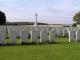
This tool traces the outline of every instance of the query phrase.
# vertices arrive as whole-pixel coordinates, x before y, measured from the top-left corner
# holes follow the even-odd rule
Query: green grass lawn
[[[17,46],[19,45],[15,46],[0,46],[0,60],[80,60],[80,43],[75,42],[69,43],[68,42],[68,38],[57,38],[56,41],[58,43],[54,44],[49,44],[35,45],[21,45]]]

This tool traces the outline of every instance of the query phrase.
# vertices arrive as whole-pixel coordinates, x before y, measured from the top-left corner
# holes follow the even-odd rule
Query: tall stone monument
[[[36,28],[37,24],[37,12],[35,15],[35,23],[34,25]]]

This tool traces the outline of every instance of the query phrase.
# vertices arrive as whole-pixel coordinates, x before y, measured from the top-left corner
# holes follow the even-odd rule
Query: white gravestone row
[[[55,33],[52,32],[52,33],[50,33],[50,36],[47,34],[47,31],[31,31],[31,42],[35,43],[34,42],[40,42],[40,43],[43,43],[49,40],[50,43],[53,40],[54,41],[55,38],[54,36],[55,35]],[[8,42],[9,44],[16,44],[17,43],[17,33],[19,32],[17,30],[10,30],[8,31],[8,35],[9,35],[9,42]],[[28,42],[28,34],[29,32],[24,30],[23,31],[20,31],[20,44],[21,42]],[[5,34],[7,33],[3,31],[0,31],[0,43],[3,43],[4,40],[5,40]],[[40,38],[37,37],[40,36]],[[52,34],[52,33],[54,33]]]
[[[70,27],[66,29],[69,31],[77,31],[79,29],[74,27]]]
[[[53,40],[53,43],[56,35],[55,34],[56,34],[56,32],[53,33],[49,33],[49,35],[48,34],[47,31],[31,31],[31,41],[34,42],[36,41],[36,42],[44,43],[47,42],[48,40],[51,42]],[[40,37],[40,41],[39,41],[39,38],[38,37]],[[51,35],[49,36],[49,35]],[[49,38],[50,37],[50,38]]]
[[[79,30],[74,28],[68,27],[70,28],[64,28],[65,31],[67,29],[68,34],[70,31],[75,31]]]
[[[29,31],[30,31],[30,27],[26,27],[25,29],[25,26],[8,26],[8,31],[12,31],[17,30],[17,37],[20,37],[20,31],[24,30]]]
[[[76,42],[80,40],[80,31],[77,29],[74,30],[74,29],[70,31],[68,31],[69,35],[69,42],[74,41]]]
[[[54,27],[53,29],[52,27],[50,31],[54,31],[55,29],[56,35],[65,35],[67,33],[68,34],[66,30],[66,29],[63,28],[65,27]]]
[[[19,29],[20,31],[25,30],[30,31],[30,26],[22,25],[20,27],[19,25]]]
[[[19,27],[17,26],[7,26],[7,29],[10,30],[19,30]]]
[[[57,34],[55,32],[52,31],[52,33],[50,33],[50,36],[48,36],[47,32],[46,31],[31,31],[31,41],[32,43],[40,42],[40,43],[44,43],[49,40],[51,42],[51,41],[54,42],[54,39],[55,39],[55,34]],[[23,36],[25,33],[22,35],[21,36]],[[27,39],[27,37],[25,37],[26,38],[25,40]],[[28,36],[28,35],[25,35],[25,36]],[[41,38],[39,39],[39,37]],[[24,40],[24,37],[23,37]],[[40,36],[38,37],[38,36]],[[51,37],[49,38],[49,37]]]
[[[31,26],[30,31],[45,31],[49,32],[50,31],[50,27],[40,26],[36,26],[38,27],[32,27]]]
[[[16,30],[17,28],[15,28],[15,30],[13,30],[12,26],[9,30],[8,33],[9,34],[9,38],[10,40],[9,40],[10,42],[8,42],[13,44],[16,43],[16,39],[17,39],[17,34],[20,35],[21,42],[28,42],[28,34],[30,32],[31,33],[31,42],[38,42],[39,41],[40,43],[43,43],[47,41],[49,41],[49,42],[55,42],[55,38],[56,38],[56,30],[53,30],[49,32],[49,36],[45,28],[44,30],[38,31],[37,29],[34,28],[32,29],[31,29],[31,31],[28,30],[28,31],[27,30],[22,30],[22,31]],[[77,29],[74,30],[74,29],[70,30],[68,29],[68,34],[69,34],[69,42],[71,42],[71,41],[78,41],[80,39],[79,36],[80,34],[79,33],[80,33],[80,31],[76,31]],[[5,40],[5,35],[6,33],[4,31],[0,31],[0,38],[1,38],[0,43],[2,43],[3,40]],[[61,28],[61,33],[60,30],[59,31],[61,34],[62,34],[63,29]],[[38,36],[41,38],[39,39]],[[19,34],[18,34],[18,31],[19,31]],[[4,34],[2,35],[2,34]],[[8,27],[9,28],[9,27]],[[12,29],[11,28],[12,28]],[[23,28],[22,28],[23,29]],[[60,28],[59,28],[60,29]],[[11,29],[11,30],[10,30]],[[4,32],[4,33],[3,33]],[[4,38],[4,39],[3,39]]]

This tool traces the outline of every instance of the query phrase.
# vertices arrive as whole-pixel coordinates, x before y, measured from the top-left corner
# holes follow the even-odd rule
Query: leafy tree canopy
[[[73,20],[75,23],[80,24],[80,12],[79,12],[74,15]]]
[[[6,21],[6,17],[4,12],[0,11],[0,25],[5,25]]]

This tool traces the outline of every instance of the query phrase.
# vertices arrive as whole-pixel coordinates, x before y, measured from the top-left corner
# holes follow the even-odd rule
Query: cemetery
[[[36,18],[36,22],[35,20],[34,25],[26,25],[26,23],[24,24],[17,24],[17,23],[13,25],[14,24],[11,24],[7,23],[9,24],[0,25],[0,60],[27,60],[25,59],[32,60],[74,60],[78,59],[76,60],[80,59],[79,57],[80,53],[79,55],[80,51],[80,29],[78,24],[78,27],[74,27],[71,25],[63,25],[57,24],[57,25],[55,24],[51,25],[49,24],[45,25],[41,24],[43,25],[38,25],[37,20]]]
[[[62,60],[72,59],[72,55],[73,56],[75,56],[76,53],[76,57],[73,57],[74,59],[72,60],[79,59],[77,56],[79,55],[77,55],[80,51],[79,52],[80,46],[79,48],[80,44],[80,29],[76,27],[62,27],[64,26],[60,27],[54,27],[51,25],[52,26],[48,25],[40,25],[36,26],[30,25],[6,25],[8,26],[4,25],[1,25],[0,28],[0,52],[1,50],[0,54],[2,55],[0,58],[0,59],[2,58],[4,60],[6,60],[4,59],[8,60],[12,59],[12,56],[14,56],[13,60],[14,59],[16,60],[18,59],[23,60],[24,57],[24,60],[28,59],[33,60],[37,59],[40,60],[40,57],[43,60],[50,60],[48,59],[52,60],[52,59],[56,60],[57,57],[57,60],[59,59]],[[4,57],[5,54],[5,58],[2,57]],[[32,58],[29,57],[33,56],[32,57]],[[20,52],[20,56],[19,54]],[[11,53],[11,57],[10,56]],[[71,57],[69,57],[70,55]]]
[[[72,25],[64,24],[50,24],[37,22],[37,14],[35,15],[36,19],[35,22],[17,22],[19,23],[15,22],[15,23],[13,22],[9,23],[11,22],[6,22],[5,16],[4,14],[0,16],[1,19],[0,20],[4,20],[2,21],[0,21],[1,25],[0,23],[0,60],[80,60],[79,56],[80,56],[79,52],[80,54],[80,26],[76,21],[76,26],[74,23],[73,25],[71,24]],[[1,17],[4,16],[4,18]]]
[[[3,60],[7,59],[5,60],[11,60],[12,58],[15,60],[19,59],[21,60],[25,59],[24,60],[28,59],[31,60],[39,59],[37,60],[54,60],[52,59],[56,60],[60,59],[61,60],[65,60],[72,59],[72,56],[75,56],[73,57],[74,59],[72,60],[79,59],[78,53],[80,52],[79,49],[80,49],[79,45],[80,47],[80,41],[79,43],[80,38],[79,36],[80,30],[78,28],[72,27],[52,27],[49,29],[47,28],[51,26],[46,26],[45,30],[44,27],[45,26],[39,26],[40,29],[36,29],[39,27],[30,26],[26,25],[28,26],[23,26],[19,25],[21,26],[7,26],[7,31],[5,26],[1,26],[0,29],[1,29],[0,32],[0,52],[1,50],[0,54],[2,55],[0,58],[0,59],[2,58]],[[5,58],[2,57],[6,56],[5,57]],[[75,55],[76,53],[76,57]],[[14,55],[14,58],[13,57]]]
[[[15,44],[19,44],[24,43],[22,44],[27,43],[25,44],[29,43],[27,44],[33,43],[37,44],[42,43],[57,43],[56,40],[56,38],[59,38],[61,36],[63,39],[64,37],[68,38],[68,42],[79,42],[80,38],[80,33],[79,35],[80,31],[77,27],[52,27],[47,25],[43,26],[38,25],[40,26],[33,26],[23,25],[13,26],[7,25],[9,26],[2,25],[4,26],[0,26],[0,45],[5,45],[9,44],[14,45]],[[8,38],[7,40],[5,39]]]
[[[64,3],[60,4],[59,3],[63,2],[62,0],[56,5],[52,5],[56,3],[52,3],[53,2],[51,1],[43,0],[40,4],[41,0],[32,0],[33,2],[35,1],[35,3],[29,3],[32,1],[25,0],[21,1],[21,0],[14,1],[16,0],[7,0],[7,3],[6,0],[1,0],[0,3],[0,8],[2,11],[0,11],[0,60],[80,60],[80,11],[77,13],[73,15],[72,13],[74,13],[78,11],[78,10],[71,8],[72,7],[72,6],[69,6],[70,0],[68,3],[67,0],[63,1],[67,3],[63,4]],[[33,21],[34,19],[34,17],[31,16],[33,16],[35,11],[36,11],[35,18],[35,21]],[[66,25],[67,20],[69,20],[71,19],[73,20],[73,22],[69,21]],[[40,15],[39,18],[37,13],[37,11]],[[58,4],[60,5],[62,5],[62,7],[59,7]],[[27,3],[25,5],[23,2],[23,1]],[[3,3],[7,5],[4,5],[2,4],[4,1],[5,3]],[[22,2],[18,4],[16,4],[18,2]],[[67,10],[68,7],[71,10]],[[15,9],[14,5],[17,6]],[[76,3],[74,7],[77,6]],[[5,14],[3,11],[2,13],[3,9],[5,12]],[[38,22],[38,18],[40,19]],[[10,4],[8,7],[9,2]],[[72,19],[72,15],[73,17],[73,19]],[[77,3],[76,0],[75,2]],[[66,9],[65,6],[67,7]],[[1,7],[6,7],[4,8]],[[43,2],[45,1],[45,3]],[[14,3],[12,3],[13,1]],[[52,2],[50,3],[48,2]],[[37,2],[37,6],[36,4]],[[39,6],[39,10],[38,8]],[[56,7],[54,8],[52,7]],[[54,0],[53,1],[55,2]],[[71,1],[72,2],[73,0]],[[73,5],[74,3],[73,4],[71,3]],[[41,8],[42,7],[44,8]],[[57,10],[56,8],[57,7]],[[9,20],[11,21],[8,21]],[[68,24],[69,23],[71,24]]]

